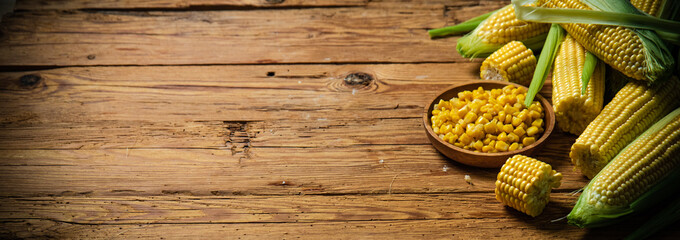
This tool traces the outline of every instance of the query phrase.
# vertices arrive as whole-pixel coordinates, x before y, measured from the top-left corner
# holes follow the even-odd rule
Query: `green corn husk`
[[[565,31],[557,24],[552,24],[540,55],[537,64],[532,80],[526,95],[524,105],[526,106],[530,106],[534,99],[536,94],[540,91],[554,62],[556,55],[565,36]]]
[[[599,202],[595,204],[589,202],[592,200],[597,201],[598,196],[595,195],[591,189],[595,182],[605,173],[607,168],[612,166],[616,161],[624,161],[627,156],[625,154],[628,150],[633,151],[637,151],[635,143],[652,144],[659,144],[657,143],[647,143],[651,138],[667,125],[675,122],[680,114],[680,107],[660,120],[647,130],[634,141],[625,148],[601,171],[597,174],[585,188],[571,212],[567,217],[569,223],[584,228],[600,227],[612,224],[621,221],[626,217],[646,210],[673,194],[669,189],[674,189],[678,181],[680,181],[680,146],[676,146],[666,149],[654,149],[661,151],[666,158],[656,160],[658,161],[670,161],[669,165],[674,168],[668,170],[665,176],[658,179],[658,181],[648,183],[649,189],[629,204],[619,205],[611,205]],[[672,133],[668,136],[667,141],[676,142],[680,141],[680,134],[677,129],[673,129]]]
[[[472,31],[459,39],[456,48],[461,55],[466,58],[485,58],[502,47],[508,42],[488,42],[483,36],[479,36],[478,33],[484,25],[488,18],[483,21]],[[513,40],[520,41],[528,48],[535,50],[537,50],[541,48],[546,38],[547,33],[543,33],[526,39],[511,39]],[[499,14],[513,5],[508,5],[494,12],[494,14]],[[493,14],[489,16],[490,18]]]
[[[650,82],[667,79],[669,77],[675,61],[664,41],[680,44],[680,33],[676,30],[680,28],[680,23],[644,15],[627,1],[581,0],[580,1],[595,10],[587,10],[533,7],[523,5],[535,2],[531,0],[513,0],[517,18],[526,21],[530,21],[550,23],[565,23],[598,24],[627,27],[639,36],[645,49],[645,57],[646,65],[643,73],[646,80]]]
[[[589,82],[597,64],[598,64],[598,60],[597,57],[590,52],[587,51],[584,63],[581,79],[581,83],[582,88],[581,91],[581,95],[585,95],[586,89],[587,91],[587,86]]]
[[[496,9],[495,11],[489,12],[463,22],[453,26],[449,26],[441,28],[429,30],[428,33],[431,38],[436,38],[465,33],[469,32],[475,29],[479,24],[485,20],[491,15],[497,11]]]

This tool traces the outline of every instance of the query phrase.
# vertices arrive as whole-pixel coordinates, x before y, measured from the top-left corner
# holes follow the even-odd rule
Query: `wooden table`
[[[344,238],[374,239],[421,238],[485,239],[620,238],[630,233],[645,216],[614,227],[592,230],[578,229],[560,219],[570,211],[586,179],[573,170],[567,152],[576,137],[557,131],[536,157],[550,163],[566,177],[542,215],[532,218],[499,204],[492,193],[498,169],[482,169],[461,165],[439,154],[426,139],[421,117],[425,103],[442,89],[458,82],[477,79],[480,61],[463,59],[454,49],[458,37],[430,40],[425,30],[450,25],[505,5],[509,1],[449,0],[212,0],[96,1],[74,0],[19,0],[14,14],[5,17],[0,24],[0,181],[0,235],[4,238],[148,238],[307,239]],[[677,238],[680,224],[676,224],[655,237]],[[540,93],[550,98],[549,82]]]

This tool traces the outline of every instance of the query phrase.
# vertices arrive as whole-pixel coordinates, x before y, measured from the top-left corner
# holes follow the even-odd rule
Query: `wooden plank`
[[[70,195],[108,196],[121,194],[148,195],[181,194],[189,195],[332,194],[434,193],[486,191],[493,189],[498,169],[481,169],[465,166],[447,159],[429,145],[360,145],[351,147],[288,148],[262,147],[211,149],[133,149],[83,150],[0,150],[0,178],[4,183],[0,188],[0,196],[27,196]],[[583,187],[587,180],[574,170],[565,153],[559,158],[541,153],[535,157],[552,164],[554,168],[565,175],[561,189],[571,191]],[[468,184],[464,178],[465,174],[471,176],[473,184]]]
[[[509,4],[510,0],[460,0],[456,1],[444,0],[417,1],[411,0],[300,0],[195,0],[191,1],[169,0],[134,1],[128,0],[103,0],[99,1],[77,0],[20,0],[16,2],[15,10],[29,11],[42,10],[65,10],[88,9],[115,9],[119,10],[128,9],[132,10],[155,9],[180,10],[205,10],[214,9],[216,10],[243,7],[260,8],[272,8],[279,7],[290,8],[313,7],[332,7],[355,6],[404,8],[444,6],[448,9],[459,9],[463,8],[474,11],[481,7],[497,7],[503,5]]]
[[[291,9],[276,11],[261,10],[247,11],[131,12],[109,11],[38,11],[18,12],[4,19],[0,29],[4,35],[0,39],[0,66],[144,65],[291,63],[362,63],[427,62],[467,62],[455,50],[456,38],[429,40],[426,30],[439,27],[496,9],[506,2],[495,2],[490,5],[481,5],[472,10],[465,8],[447,8],[445,4],[430,5],[411,3],[387,5],[393,7],[335,8]]]
[[[65,68],[32,72],[0,73],[0,100],[6,103],[0,107],[5,117],[0,121],[5,127],[36,126],[46,123],[64,123],[102,121],[136,121],[153,122],[212,121],[252,121],[298,119],[307,120],[350,120],[398,118],[420,118],[425,104],[429,99],[445,88],[457,83],[476,79],[479,62],[461,64],[397,64],[375,65],[282,65],[260,66],[150,67],[121,67]],[[541,91],[542,96],[550,97],[550,82]],[[367,81],[353,81],[355,75],[367,75]]]
[[[343,6],[364,6],[369,0],[194,0],[190,1],[174,0],[150,0],[145,1],[123,0],[103,0],[99,1],[81,0],[20,0],[16,2],[15,10],[59,10],[82,9],[182,9],[197,9],[210,8],[208,9],[235,7],[320,7]]]
[[[568,225],[565,220],[555,221],[570,212],[575,197],[564,193],[553,193],[551,201],[540,216],[533,218],[498,204],[491,192],[483,193],[420,195],[339,196],[297,196],[199,197],[118,197],[102,198],[80,197],[2,199],[0,217],[4,222],[0,235],[20,237],[87,238],[125,238],[134,237],[149,238],[161,236],[181,239],[222,237],[233,238],[285,238],[298,236],[304,238],[317,239],[333,231],[333,238],[354,238],[358,236],[379,239],[389,238],[437,237],[469,239],[479,237],[537,239],[620,238],[625,236],[651,216],[646,214],[613,227],[587,230]],[[663,238],[678,236],[680,223],[675,223],[656,236]]]
[[[155,224],[115,225],[82,225],[31,219],[3,223],[6,227],[0,229],[0,234],[13,238],[103,239],[125,239],[129,238],[142,239],[286,239],[294,238],[299,239],[440,239],[621,239],[634,230],[630,225],[593,229],[576,229],[570,226],[560,230],[546,229],[546,223],[528,223],[500,225],[502,221],[481,219],[467,220],[421,220],[367,221],[294,223],[204,224]],[[676,239],[678,232],[673,230],[680,228],[680,224],[676,223],[668,227],[663,231],[652,236],[653,239]]]

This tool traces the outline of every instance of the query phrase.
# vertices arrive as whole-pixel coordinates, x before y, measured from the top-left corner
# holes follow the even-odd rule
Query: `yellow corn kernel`
[[[514,132],[513,134],[512,132],[507,135],[508,141],[510,143],[518,142],[519,140],[519,136],[517,136]]]
[[[561,183],[562,175],[554,170],[550,165],[532,158],[521,155],[515,155],[507,160],[497,176],[497,180],[495,184],[495,193],[497,200],[506,205],[534,217],[539,216],[549,201],[549,196],[551,189],[559,187]]]
[[[512,143],[509,147],[508,150],[511,151],[517,150],[519,148],[519,144],[515,142],[516,143]]]
[[[484,146],[483,142],[479,140],[478,140],[474,142],[473,145],[473,146],[476,150],[481,151],[483,146]]]
[[[484,124],[484,131],[489,134],[495,134],[499,131],[498,130],[497,126],[495,122],[497,120],[492,120],[494,121]]]
[[[475,124],[485,124],[489,122],[485,117],[481,116],[479,116],[475,122]]]
[[[492,147],[487,145],[488,146],[483,146],[482,148],[482,152],[491,152],[492,148],[493,149]]]
[[[476,114],[472,111],[469,112],[465,115],[464,120],[465,124],[473,122],[477,119],[477,114]]]
[[[502,132],[498,135],[497,140],[504,141],[506,141],[507,143],[508,139],[507,134],[504,132]]]
[[[516,126],[518,126],[523,122],[521,118],[517,117],[513,117],[511,122],[512,126],[518,127]]]
[[[467,145],[471,143],[472,141],[472,139],[468,134],[464,133],[461,136],[460,134],[459,140],[463,145]]]
[[[529,136],[533,136],[536,135],[539,131],[539,130],[536,126],[532,126],[530,127],[526,130],[526,134]]]
[[[533,137],[525,137],[524,139],[523,137],[522,144],[525,146],[527,146],[532,144],[537,140]]]
[[[486,137],[488,138],[484,138],[482,141],[482,142],[484,145],[488,145],[491,141],[493,139]]]
[[[513,129],[513,133],[517,136],[520,137],[525,136],[523,135],[527,132],[522,128],[524,127],[517,127],[517,129],[516,127],[514,131]]]
[[[509,146],[506,142],[499,140],[500,141],[496,141],[495,148],[496,150],[501,151],[507,151],[509,147]]]
[[[483,128],[483,125],[479,124],[476,124],[472,129],[470,136],[474,138],[475,139],[480,139],[484,137],[485,135]]]
[[[461,135],[464,133],[464,130],[462,126],[458,124],[457,123],[452,131],[452,133],[453,133],[460,136]]]
[[[504,123],[510,125],[511,125],[512,120],[513,116],[512,114],[507,114],[507,112],[505,118]]]
[[[505,124],[503,127],[503,131],[506,133],[511,133],[514,129],[512,125],[510,124]]]

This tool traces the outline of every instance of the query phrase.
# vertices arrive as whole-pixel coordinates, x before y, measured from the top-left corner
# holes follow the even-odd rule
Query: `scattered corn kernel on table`
[[[494,198],[494,183],[498,170],[464,166],[439,154],[427,140],[421,121],[424,105],[441,90],[456,83],[478,79],[481,60],[469,61],[455,52],[456,37],[431,40],[425,31],[456,23],[507,5],[510,1],[450,0],[315,0],[88,1],[26,0],[17,3],[15,12],[1,19],[0,31],[0,178],[0,238],[167,238],[288,239],[352,238],[369,239],[427,238],[482,239],[487,238],[530,239],[623,238],[651,216],[643,215],[615,226],[589,230],[568,225],[564,219],[587,180],[573,169],[567,153],[576,136],[557,130],[535,157],[550,164],[564,175],[562,186],[552,192],[551,201],[536,219],[502,205]],[[680,235],[680,222],[658,233],[655,238],[672,238]],[[549,99],[551,86],[549,81],[540,93]]]

